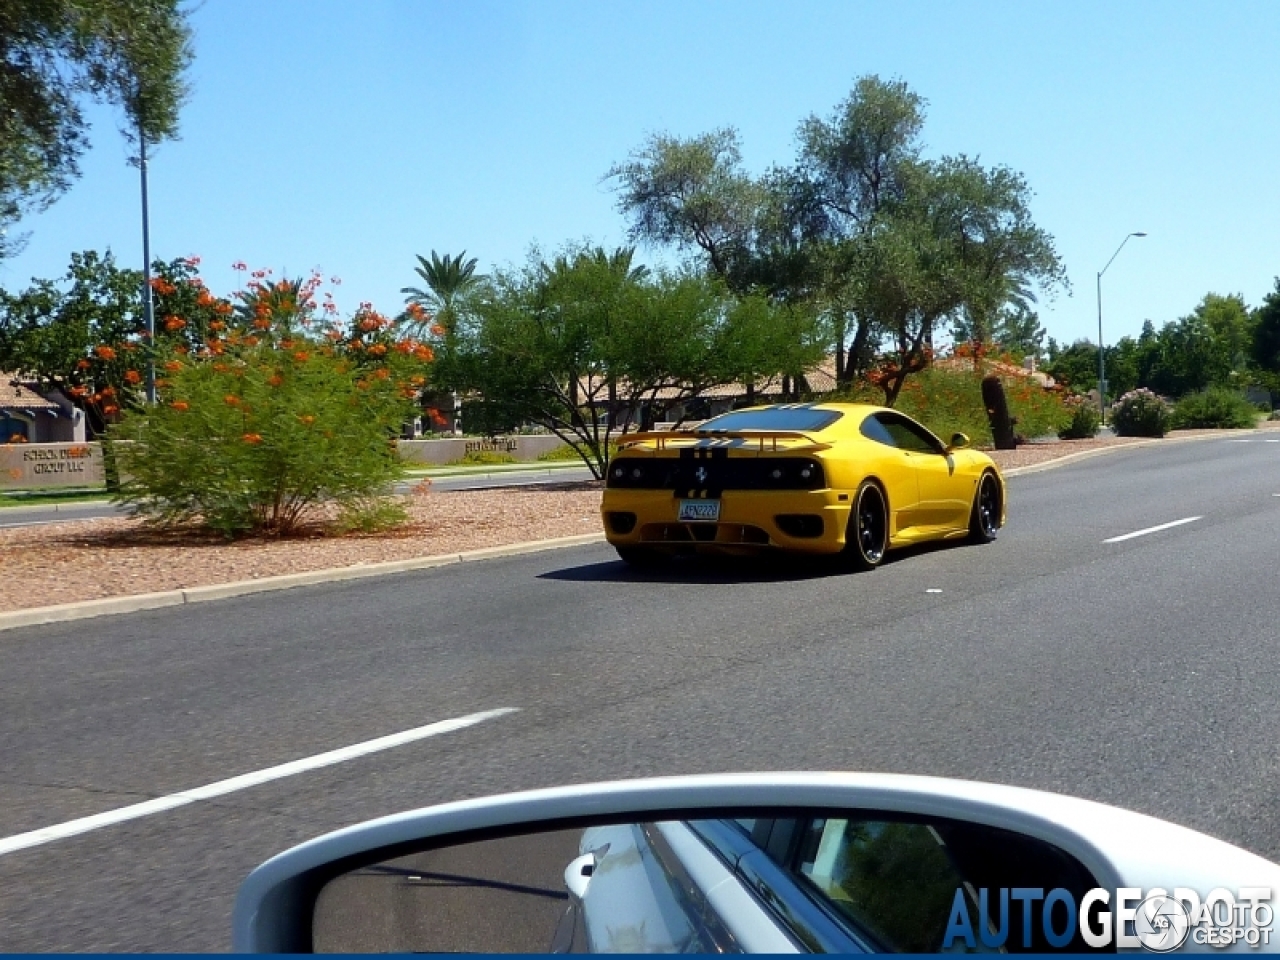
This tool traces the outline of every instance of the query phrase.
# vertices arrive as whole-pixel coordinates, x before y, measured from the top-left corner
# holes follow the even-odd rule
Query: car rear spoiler
[[[715,446],[714,441],[737,440],[758,442],[757,452],[766,451],[766,441],[771,441],[770,451],[778,451],[778,440],[803,441],[801,446],[787,446],[787,451],[804,450],[822,450],[830,448],[832,444],[819,441],[802,431],[790,430],[749,430],[727,431],[696,430],[673,430],[632,433],[622,436],[615,442],[620,449],[648,442],[654,442],[658,451],[664,450],[669,440],[698,441],[708,441],[707,446]]]

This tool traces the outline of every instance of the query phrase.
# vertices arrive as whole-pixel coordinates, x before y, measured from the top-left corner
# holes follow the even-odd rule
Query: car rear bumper
[[[616,546],[650,547],[679,552],[685,551],[735,553],[781,550],[819,554],[842,551],[852,495],[838,490],[754,491],[725,491],[720,498],[720,514],[718,522],[682,522],[677,519],[680,499],[668,490],[605,489],[602,504],[602,518],[607,541]]]

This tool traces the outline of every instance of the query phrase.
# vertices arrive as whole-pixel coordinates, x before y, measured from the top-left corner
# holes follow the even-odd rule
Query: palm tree
[[[448,337],[455,331],[458,319],[465,311],[468,298],[476,294],[487,278],[475,273],[477,258],[466,259],[465,251],[453,257],[446,255],[441,257],[432,249],[429,260],[417,254],[419,265],[415,270],[427,288],[410,287],[402,288],[401,292],[406,294],[406,304],[416,305],[427,310],[431,318],[417,319],[411,316],[407,320],[410,331],[420,336],[426,333],[426,326],[438,324]]]
[[[633,265],[635,247],[624,246],[616,248],[612,251],[597,247],[580,249],[572,258],[566,254],[559,254],[551,264],[543,263],[542,268],[544,279],[551,281],[569,274],[574,267],[588,265],[603,267],[620,282],[638,282],[648,277],[650,273],[649,268],[643,265]]]
[[[979,290],[971,294],[954,323],[954,335],[957,342],[965,341],[985,347],[992,344],[1003,321],[1012,316],[1020,319],[1035,318],[1033,307],[1037,302],[1034,289],[1024,276],[1013,274],[1001,274],[990,278]],[[975,350],[974,357],[975,370],[980,366],[979,354]]]

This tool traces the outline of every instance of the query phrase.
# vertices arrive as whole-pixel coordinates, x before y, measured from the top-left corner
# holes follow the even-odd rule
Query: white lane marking
[[[925,592],[929,594],[941,594],[943,590],[936,588],[927,588]]]
[[[1114,543],[1124,541],[1189,523],[1203,518],[1199,516],[1193,516],[1147,528],[1111,538],[1105,539],[1102,543]]]
[[[1228,442],[1243,443],[1248,443],[1253,442],[1249,439],[1245,439],[1233,438],[1234,439],[1228,439],[1227,443]]]
[[[1270,443],[1280,443],[1280,439],[1267,439],[1263,442]]]
[[[48,843],[245,789],[275,780],[329,766],[431,737],[463,729],[503,715],[517,712],[517,708],[499,708],[434,723],[241,775],[170,795],[0,839],[0,855]]]

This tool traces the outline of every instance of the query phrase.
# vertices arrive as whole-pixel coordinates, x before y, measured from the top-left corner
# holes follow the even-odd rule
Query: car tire
[[[651,548],[638,546],[616,546],[615,550],[623,562],[632,567],[640,569],[652,569],[663,565],[671,558],[662,552]]]
[[[879,566],[888,550],[888,530],[889,526],[887,504],[882,489],[873,481],[864,481],[858,488],[850,514],[846,533],[845,558],[852,569],[859,571],[869,571]]]
[[[1001,506],[999,484],[994,474],[986,471],[980,479],[971,510],[968,540],[972,543],[981,544],[995,541],[1000,524]]]

